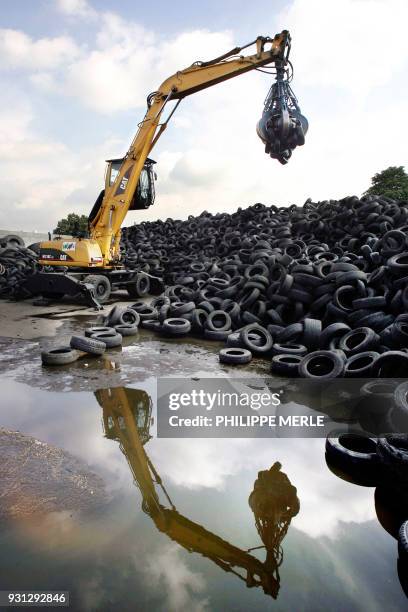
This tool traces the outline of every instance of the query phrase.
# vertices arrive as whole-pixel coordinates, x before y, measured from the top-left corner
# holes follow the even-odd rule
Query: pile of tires
[[[0,238],[0,298],[13,298],[18,299],[28,297],[29,293],[23,289],[25,279],[33,274],[38,268],[37,255],[32,249],[24,247],[24,242],[19,236],[10,234]]]
[[[370,195],[362,198],[352,197],[315,203],[308,200],[303,206],[277,207],[258,204],[231,214],[223,213],[212,215],[208,211],[184,221],[173,220],[146,222],[124,229],[122,235],[122,256],[126,264],[165,278],[164,303],[151,303],[149,312],[144,312],[142,325],[170,336],[201,334],[204,338],[232,342],[231,347],[247,350],[256,355],[270,358],[272,372],[310,378],[405,376],[408,369],[408,285],[408,203]]]

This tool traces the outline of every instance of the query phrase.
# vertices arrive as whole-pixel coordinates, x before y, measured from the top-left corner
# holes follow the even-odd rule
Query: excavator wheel
[[[130,297],[134,298],[146,296],[150,290],[150,280],[148,276],[142,275],[138,275],[136,281],[132,283],[127,286],[127,291]]]
[[[101,274],[99,275],[89,275],[84,278],[83,282],[93,285],[95,289],[95,296],[99,303],[105,303],[109,299],[111,292],[111,284],[108,278]]]

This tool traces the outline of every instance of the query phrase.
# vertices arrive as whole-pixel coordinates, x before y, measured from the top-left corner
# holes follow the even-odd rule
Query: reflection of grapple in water
[[[308,121],[301,113],[296,97],[291,88],[284,68],[281,66],[277,68],[276,81],[272,86],[265,101],[263,114],[257,125],[257,133],[265,145],[265,150],[271,157],[279,160],[281,164],[286,164],[295,148],[305,143],[305,135],[308,129]]]
[[[268,470],[260,471],[254,484],[254,488],[249,498],[249,504],[254,514],[256,526],[260,537],[264,544],[267,551],[266,565],[276,576],[279,581],[279,574],[278,569],[282,562],[283,558],[281,543],[287,532],[292,518],[298,514],[300,506],[296,488],[290,482],[288,476],[280,471],[281,465],[278,461]]]

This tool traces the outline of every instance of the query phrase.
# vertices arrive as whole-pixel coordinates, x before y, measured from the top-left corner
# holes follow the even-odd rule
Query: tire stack
[[[37,259],[37,255],[32,249],[24,247],[24,242],[18,235],[8,235],[0,238],[0,298],[12,298],[19,299],[30,296],[28,292],[24,290],[23,285],[26,278],[31,275],[38,269]]]
[[[155,275],[163,275],[167,286],[164,296],[168,302],[159,305],[153,304],[145,326],[170,335],[201,334],[204,338],[227,341],[227,348],[242,349],[271,360],[272,371],[279,374],[312,378],[405,376],[408,371],[408,203],[386,197],[366,196],[360,199],[354,196],[337,201],[307,202],[301,207],[281,208],[259,204],[232,214],[223,213],[212,215],[206,212],[185,221],[168,220],[142,223],[124,230],[122,248],[125,262]],[[244,356],[227,352],[220,355],[221,360],[239,364]]]

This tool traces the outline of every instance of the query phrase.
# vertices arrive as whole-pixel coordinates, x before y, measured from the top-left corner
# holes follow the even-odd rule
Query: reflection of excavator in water
[[[150,427],[152,423],[150,396],[144,391],[119,387],[99,390],[94,394],[103,409],[103,420],[106,437],[119,442],[122,451],[127,459],[136,483],[143,496],[142,510],[151,517],[158,529],[190,552],[197,552],[210,559],[225,571],[233,573],[245,582],[248,587],[261,586],[266,594],[277,598],[280,584],[279,569],[283,559],[281,544],[292,519],[299,511],[299,502],[295,488],[284,473],[280,471],[281,465],[277,462],[268,470],[260,471],[249,499],[249,504],[254,514],[257,529],[264,545],[255,548],[266,548],[267,554],[266,561],[262,562],[248,552],[229,543],[198,524],[181,515],[174,506],[158,474],[142,446],[150,439]],[[163,506],[160,501],[155,485],[160,485],[170,507]],[[236,568],[242,568],[247,574],[243,576]]]
[[[273,66],[276,81],[266,99],[262,116],[257,126],[257,132],[264,144],[266,152],[285,165],[296,147],[304,144],[308,123],[302,114],[289,84],[291,79],[289,55],[291,46],[291,38],[289,32],[285,30],[273,37],[258,36],[255,40],[242,47],[237,47],[210,61],[199,61],[167,78],[158,89],[148,96],[146,113],[125,157],[109,160],[105,178],[105,187],[97,199],[89,216],[89,237],[75,238],[57,238],[39,244],[39,263],[49,269],[30,276],[26,283],[26,289],[33,294],[41,293],[49,297],[59,298],[65,294],[72,295],[82,293],[91,305],[99,306],[108,300],[111,290],[126,289],[131,297],[139,297],[140,276],[149,283],[152,293],[161,292],[162,287],[159,279],[143,274],[136,269],[127,270],[120,261],[120,248],[121,226],[129,210],[146,209],[154,203],[155,162],[148,157],[166,127],[181,100],[195,93],[253,70],[267,71]],[[256,46],[256,52],[250,55],[243,55],[242,51],[252,46]],[[164,120],[164,112],[172,101],[176,103]]]

